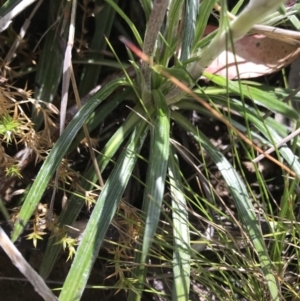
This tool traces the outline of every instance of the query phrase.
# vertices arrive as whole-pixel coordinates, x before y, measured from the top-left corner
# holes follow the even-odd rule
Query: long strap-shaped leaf
[[[86,120],[99,104],[111,94],[116,88],[125,83],[120,80],[114,80],[94,95],[82,108],[75,116],[63,133],[57,141],[44,163],[37,176],[28,194],[19,214],[18,221],[16,222],[12,236],[12,240],[14,241],[18,238],[38,204],[45,190],[55,171],[68,150],[68,149],[74,138]]]
[[[273,266],[268,254],[259,226],[255,213],[255,209],[252,204],[244,184],[235,170],[221,152],[213,146],[209,139],[198,130],[185,118],[180,114],[176,112],[172,112],[172,118],[194,137],[211,157],[214,162],[222,174],[223,177],[227,184],[236,206],[242,223],[247,233],[255,248],[255,250],[260,262],[262,270],[268,285],[271,300],[279,300],[280,293],[273,272]]]
[[[263,91],[263,89],[258,88],[248,85],[238,83],[240,82],[231,81],[221,76],[215,75],[210,74],[206,72],[203,72],[205,77],[219,86],[226,88],[226,93],[233,93],[236,95],[241,95],[245,96],[249,98],[259,105],[260,105],[274,112],[280,113],[289,118],[293,118],[295,119],[299,118],[299,114],[292,107],[278,99],[279,98],[270,99],[270,91]]]
[[[140,116],[136,112],[142,114],[143,110],[136,107],[123,124],[118,129],[105,146],[100,153],[97,159],[100,170],[103,172],[107,165],[120,147],[125,141],[135,127],[140,121]],[[57,244],[59,238],[54,235],[49,239],[43,260],[40,269],[40,273],[43,278],[46,279],[50,273],[62,248],[61,244]],[[71,225],[76,219],[85,203],[84,199],[72,194],[69,199],[67,208],[62,211],[57,221],[58,225]],[[83,175],[84,181],[80,184],[84,190],[88,191],[94,188],[93,184],[98,180],[93,167],[91,166],[87,173]],[[100,112],[105,113],[103,109]],[[102,120],[98,118],[100,122]]]
[[[79,300],[82,294],[90,274],[94,262],[98,254],[102,242],[115,213],[120,200],[125,190],[138,156],[140,150],[147,132],[147,122],[141,122],[140,126],[136,128],[132,135],[128,146],[123,151],[105,185],[96,204],[83,235],[82,241],[78,249],[71,268],[68,275],[59,298],[60,301]]]
[[[255,138],[260,140],[263,144],[271,146],[275,145],[282,141],[283,137],[285,133],[286,127],[278,122],[272,118],[268,118],[263,122],[261,117],[258,114],[256,110],[252,108],[248,105],[232,99],[230,105],[232,110],[235,111],[240,112],[240,114],[258,129],[260,133],[256,133],[255,131],[251,131],[252,140]],[[290,149],[287,145],[282,145],[278,150],[281,155],[287,162],[290,167],[300,179],[300,164],[297,158]],[[191,110],[195,110],[200,113],[209,116],[213,117],[213,115],[205,109],[196,103],[190,102],[182,102],[177,105],[178,109]],[[224,106],[228,105],[227,104],[227,98],[212,96],[211,98],[214,103],[218,103]],[[247,128],[233,119],[231,122],[238,130],[242,132],[246,132]],[[261,135],[262,133],[264,137]]]
[[[49,11],[47,17],[47,25],[51,28],[47,33],[43,42],[43,51],[42,51],[38,61],[35,82],[38,83],[34,91],[35,98],[40,99],[47,102],[52,103],[57,93],[58,87],[61,81],[62,68],[64,57],[64,52],[67,42],[68,32],[67,28],[63,31],[61,35],[57,35],[57,27],[52,28],[61,12],[62,0],[54,0],[47,3]],[[40,114],[34,107],[31,115],[32,121],[35,125],[35,129],[38,130],[43,122],[43,114]],[[66,25],[69,23],[69,12],[68,14],[69,4],[65,6],[66,11],[64,14]]]
[[[166,104],[163,94],[157,90],[153,90],[152,94],[157,107],[155,127],[151,129],[151,134],[150,157],[147,172],[146,186],[143,201],[143,210],[146,216],[144,236],[143,237],[143,243],[138,248],[135,260],[138,264],[137,268],[133,272],[134,276],[137,280],[136,289],[135,291],[130,291],[128,300],[140,300],[143,287],[145,282],[146,266],[147,260],[159,219],[161,211],[161,206],[164,193],[167,168],[169,155],[169,133],[170,129],[169,116],[169,109]]]
[[[97,12],[94,17],[95,23],[95,29],[91,43],[90,47],[91,51],[87,54],[86,59],[89,61],[95,61],[103,59],[105,48],[106,50],[107,44],[105,38],[110,36],[111,29],[115,19],[115,10],[107,3],[101,0],[95,1],[95,7],[99,7],[103,8]],[[93,64],[88,64],[83,66],[81,73],[81,77],[80,81],[79,92],[80,96],[86,95],[91,89],[97,85],[98,79],[101,72],[101,65]],[[114,0],[115,5],[117,5],[118,1]]]
[[[13,18],[23,11],[25,8],[37,0],[16,0],[14,1],[6,1],[2,6],[0,9],[0,32],[6,30],[11,23]]]
[[[172,292],[173,300],[183,301],[188,300],[189,296],[190,282],[190,254],[189,250],[190,242],[189,224],[188,220],[187,203],[184,194],[184,188],[181,179],[181,175],[180,175],[178,158],[174,153],[173,149],[171,148],[170,152],[169,165],[170,191],[172,199],[172,207],[173,235],[174,239],[173,248],[173,287]]]

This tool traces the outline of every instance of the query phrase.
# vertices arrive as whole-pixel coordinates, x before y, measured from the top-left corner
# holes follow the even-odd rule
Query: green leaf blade
[[[172,118],[194,137],[201,145],[211,157],[221,173],[228,186],[228,188],[235,202],[235,204],[238,210],[239,216],[246,231],[255,248],[256,253],[258,255],[262,270],[268,285],[270,295],[272,296],[272,300],[279,300],[279,289],[277,285],[277,282],[274,276],[273,266],[268,255],[268,252],[265,245],[255,213],[255,209],[252,203],[245,187],[238,174],[219,150],[215,148],[206,136],[205,136],[180,114],[176,112],[172,112]]]
[[[95,207],[84,232],[81,242],[79,246],[70,271],[65,282],[59,298],[60,301],[75,300],[79,300],[83,292],[92,268],[92,266],[98,254],[101,244],[105,237],[105,235],[115,213],[119,202],[124,192],[134,166],[137,159],[137,155],[144,141],[147,130],[147,123],[143,122],[139,128],[135,130],[127,147],[122,153],[106,183],[98,199]]]
[[[169,115],[170,117],[169,109],[166,104],[164,96],[159,90],[153,90],[152,94],[157,107],[156,121],[153,128],[151,128],[151,151],[147,173],[146,186],[143,201],[143,210],[146,216],[145,227],[143,238],[143,243],[139,246],[139,250],[136,254],[135,261],[139,264],[133,271],[133,276],[137,281],[135,291],[130,291],[128,300],[133,300],[137,301],[141,298],[143,287],[145,282],[146,268],[146,264],[160,216],[162,202],[165,189],[165,184],[169,155],[170,124]]]
[[[107,97],[121,84],[119,80],[115,80],[106,86],[94,95],[87,104],[85,104],[79,112],[75,116],[58,140],[45,161],[36,178],[28,194],[20,212],[18,220],[15,224],[11,240],[16,241],[33,213],[54,173],[68,149],[76,135],[86,120],[99,104]]]

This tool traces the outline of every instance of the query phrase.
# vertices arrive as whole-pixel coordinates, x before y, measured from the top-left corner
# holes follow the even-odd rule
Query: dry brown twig
[[[49,301],[54,301],[58,299],[52,292],[41,277],[28,263],[16,247],[11,241],[6,234],[0,226],[0,245],[11,260],[12,262],[19,270],[28,280],[32,285],[37,293],[42,296],[44,300]]]

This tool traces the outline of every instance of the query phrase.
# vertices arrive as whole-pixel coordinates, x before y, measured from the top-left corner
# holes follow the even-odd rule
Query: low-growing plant
[[[235,43],[256,28],[256,23],[265,23],[269,26],[284,24],[298,25],[299,3],[284,7],[281,0],[237,2],[229,15],[226,1],[162,0],[133,2],[132,6],[113,0],[95,1],[92,12],[86,1],[52,1],[49,5],[47,31],[42,39],[41,53],[32,52],[37,58],[35,80],[38,85],[32,95],[27,91],[13,97],[5,83],[0,99],[0,137],[3,144],[23,145],[27,161],[42,162],[17,216],[11,239],[16,242],[49,188],[53,191],[46,219],[48,229],[52,231],[39,272],[44,279],[48,277],[64,245],[70,247],[70,255],[76,254],[60,293],[59,300],[80,300],[111,223],[122,233],[111,250],[117,278],[115,289],[127,291],[127,300],[142,300],[144,292],[149,292],[159,300],[186,300],[198,298],[225,300],[296,300],[299,294],[290,274],[298,276],[298,243],[296,210],[298,181],[300,170],[297,154],[298,142],[295,136],[290,145],[277,146],[286,135],[286,126],[276,121],[272,114],[281,114],[298,125],[299,114],[288,102],[291,98],[292,89],[277,87],[239,78],[235,81],[217,74],[208,73],[207,69],[221,53],[230,49],[235,54]],[[92,210],[76,251],[73,240],[61,236],[61,228],[74,222],[86,204]],[[1,193],[25,167],[9,156],[2,146],[0,150],[3,154],[0,176],[5,186],[0,186]],[[280,196],[274,196],[262,169],[265,165],[253,162],[259,153],[264,155],[280,175],[282,188]],[[8,1],[0,10],[3,19],[0,27],[3,31],[8,28],[12,9],[22,4],[22,10],[33,1]],[[17,57],[10,56],[3,62],[3,76],[13,80],[13,71],[8,69],[21,54],[22,44],[12,47]],[[94,14],[95,30],[87,42],[84,28],[88,14]],[[104,77],[104,66],[120,68],[121,72],[110,74],[96,90],[99,79]],[[205,37],[205,29],[212,14],[219,27]],[[139,8],[136,17],[143,20],[137,26],[127,14],[136,4]],[[54,215],[53,207],[58,195],[62,197],[62,210]],[[92,143],[92,137],[98,128],[103,128],[98,138],[100,147]],[[59,104],[60,121],[55,123],[52,114],[57,112],[52,102]],[[67,109],[67,101],[72,98],[76,100],[78,106]],[[28,237],[41,239],[38,228]],[[235,65],[239,76],[242,65],[239,61],[230,63]],[[273,156],[264,150],[273,146],[277,155]],[[84,161],[85,169],[75,160],[79,157]],[[25,78],[27,72],[20,67],[19,73]],[[299,101],[299,96],[294,94],[292,101]],[[108,51],[113,59],[108,60],[105,55]],[[138,192],[133,194],[133,186],[138,186]],[[115,29],[122,37],[116,40]],[[125,47],[122,52],[114,44]],[[290,32],[283,32],[283,41]],[[121,121],[115,124],[115,118]],[[59,131],[54,127],[59,124]]]

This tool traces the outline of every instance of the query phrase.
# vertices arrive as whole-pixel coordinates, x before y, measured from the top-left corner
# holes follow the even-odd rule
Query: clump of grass
[[[282,114],[293,121],[299,118],[298,113],[289,105],[281,102],[269,87],[251,82],[233,81],[203,72],[219,53],[249,31],[256,22],[262,21],[273,11],[268,23],[286,21],[286,16],[275,11],[283,1],[253,1],[232,21],[228,21],[226,3],[222,0],[218,31],[202,39],[204,29],[217,1],[191,1],[141,1],[140,11],[146,19],[145,37],[126,14],[132,6],[109,0],[95,2],[92,12],[86,1],[54,1],[48,4],[48,27],[39,53],[32,53],[36,58],[36,80],[38,84],[33,95],[24,91],[18,95],[8,91],[0,100],[0,134],[2,144],[9,143],[29,149],[35,160],[44,160],[20,210],[11,239],[16,240],[40,203],[46,190],[51,186],[62,191],[62,209],[50,223],[55,231],[74,222],[87,203],[92,212],[60,295],[60,300],[79,300],[84,289],[110,224],[116,214],[122,215],[117,224],[128,233],[110,252],[114,255],[115,274],[119,278],[114,289],[128,291],[128,300],[140,300],[146,291],[167,299],[186,300],[194,296],[224,300],[243,298],[250,300],[266,299],[281,300],[299,294],[288,276],[289,269],[298,275],[298,267],[292,259],[298,256],[297,243],[297,225],[294,211],[296,206],[296,190],[300,170],[297,158],[298,143],[295,139],[292,149],[287,146],[276,150],[279,160],[272,158],[284,179],[282,196],[276,199],[268,189],[268,184],[258,165],[253,164],[253,174],[259,193],[255,192],[244,171],[245,161],[250,162],[256,157],[256,151],[262,152],[262,145],[277,145],[284,134],[284,126],[265,114],[266,110]],[[117,61],[123,73],[106,80],[106,84],[89,95],[89,99],[64,128],[65,117],[60,120],[60,134],[56,141],[52,113],[57,113],[51,102],[61,105],[61,115],[70,97],[78,100],[90,92],[104,74],[104,66],[114,67]],[[49,241],[39,273],[47,279],[61,250],[61,243],[69,246],[70,256],[75,253],[73,242],[53,235]],[[213,144],[202,123],[203,119],[223,123],[227,144],[227,152]],[[126,202],[139,198],[140,213],[135,215],[135,209],[128,209],[121,201],[134,177],[140,188],[138,195],[130,194]],[[16,167],[14,159],[6,154],[3,145],[1,167],[11,177],[20,175],[23,166]],[[118,43],[111,25],[121,29],[126,48],[126,57],[113,46]],[[77,152],[85,153],[82,138],[87,143],[93,164],[82,154],[86,169],[76,164]],[[104,133],[100,133],[100,147],[92,145],[90,137],[102,125],[109,138],[103,139]],[[92,14],[95,28],[85,36],[85,25]],[[202,74],[213,84],[209,88],[200,86],[198,80]],[[192,170],[198,181],[195,187],[188,178]],[[42,237],[37,228],[30,236],[34,241]],[[191,111],[200,121],[193,123],[186,113]],[[110,121],[120,114],[121,123],[116,126]],[[215,183],[215,177],[223,185],[224,195]],[[288,96],[290,89],[281,89],[281,96]],[[300,9],[297,5],[290,9],[295,14]],[[1,9],[8,15],[11,5]],[[267,234],[260,231],[263,225],[268,228]],[[161,291],[152,283],[161,282]],[[20,74],[25,74],[27,68],[20,67]],[[287,162],[288,167],[279,162],[282,158]],[[111,56],[110,61],[104,56],[108,51]],[[37,39],[30,31],[29,39]],[[125,114],[123,109],[127,106],[131,108]],[[8,64],[15,64],[11,56]],[[239,1],[234,11],[244,2]],[[196,237],[190,242],[190,233]],[[58,85],[63,81],[61,93]]]

